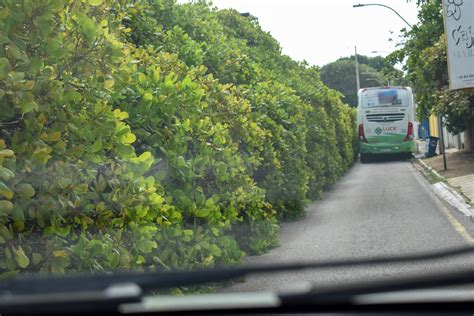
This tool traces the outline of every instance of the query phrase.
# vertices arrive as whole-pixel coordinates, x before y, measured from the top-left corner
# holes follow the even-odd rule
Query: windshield
[[[362,92],[362,106],[365,108],[388,107],[407,107],[409,102],[408,95],[408,91],[405,89],[383,89],[381,90],[366,90]]]
[[[144,273],[273,264],[422,254],[474,244],[473,209],[473,90],[450,90],[442,12],[457,20],[456,31],[448,34],[457,51],[449,55],[450,61],[472,63],[468,1],[446,1],[447,10],[442,11],[442,1],[381,1],[402,15],[406,22],[387,8],[348,1],[264,0],[245,1],[127,0],[0,1],[0,285],[15,277],[89,275],[110,275],[120,271]],[[243,279],[197,286],[189,285],[162,291],[173,294],[287,290],[307,283],[320,286],[393,277],[408,278],[417,274],[469,267],[472,261],[458,257],[449,260],[298,272],[287,271],[277,275],[258,275]],[[411,91],[416,91],[418,109],[413,109]],[[361,96],[363,106],[358,108],[358,89],[366,89]]]

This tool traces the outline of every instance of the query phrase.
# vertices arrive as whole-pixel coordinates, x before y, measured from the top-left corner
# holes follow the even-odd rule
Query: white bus
[[[391,154],[404,154],[410,157],[415,150],[414,132],[416,115],[415,110],[415,104],[412,89],[408,87],[396,86],[390,86],[388,87],[376,87],[359,89],[358,96],[357,121],[359,136],[359,146],[361,162],[366,162],[370,155]]]

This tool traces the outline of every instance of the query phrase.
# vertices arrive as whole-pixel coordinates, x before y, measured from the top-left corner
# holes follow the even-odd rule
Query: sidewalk
[[[441,176],[445,177],[449,185],[459,189],[464,196],[470,199],[471,204],[474,204],[474,153],[469,153],[464,151],[460,151],[456,149],[446,149],[447,170],[444,170],[443,157],[441,154],[430,158],[425,158],[423,154],[425,145],[423,141],[418,141],[420,153],[417,157],[421,159],[429,166],[436,170]]]

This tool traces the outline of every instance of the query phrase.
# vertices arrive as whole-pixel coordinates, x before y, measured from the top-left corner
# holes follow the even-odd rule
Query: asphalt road
[[[281,246],[261,256],[248,257],[247,264],[281,263],[390,255],[414,254],[470,245],[465,236],[474,235],[474,224],[463,215],[445,205],[432,193],[430,185],[409,161],[386,160],[367,164],[357,164],[330,190],[325,194],[324,198],[309,205],[306,217],[298,221],[284,224],[281,230]],[[384,278],[404,278],[425,273],[436,273],[440,271],[457,270],[474,266],[474,256],[466,256],[415,264],[395,264],[373,267],[296,272],[271,275],[250,276],[223,291],[272,291],[298,289],[311,285],[323,287],[351,282],[366,281]]]

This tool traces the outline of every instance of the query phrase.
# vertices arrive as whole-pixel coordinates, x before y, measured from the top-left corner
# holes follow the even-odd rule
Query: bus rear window
[[[408,95],[407,90],[401,89],[381,89],[379,90],[367,90],[362,93],[362,104],[364,108],[381,107],[404,107],[408,106]]]

